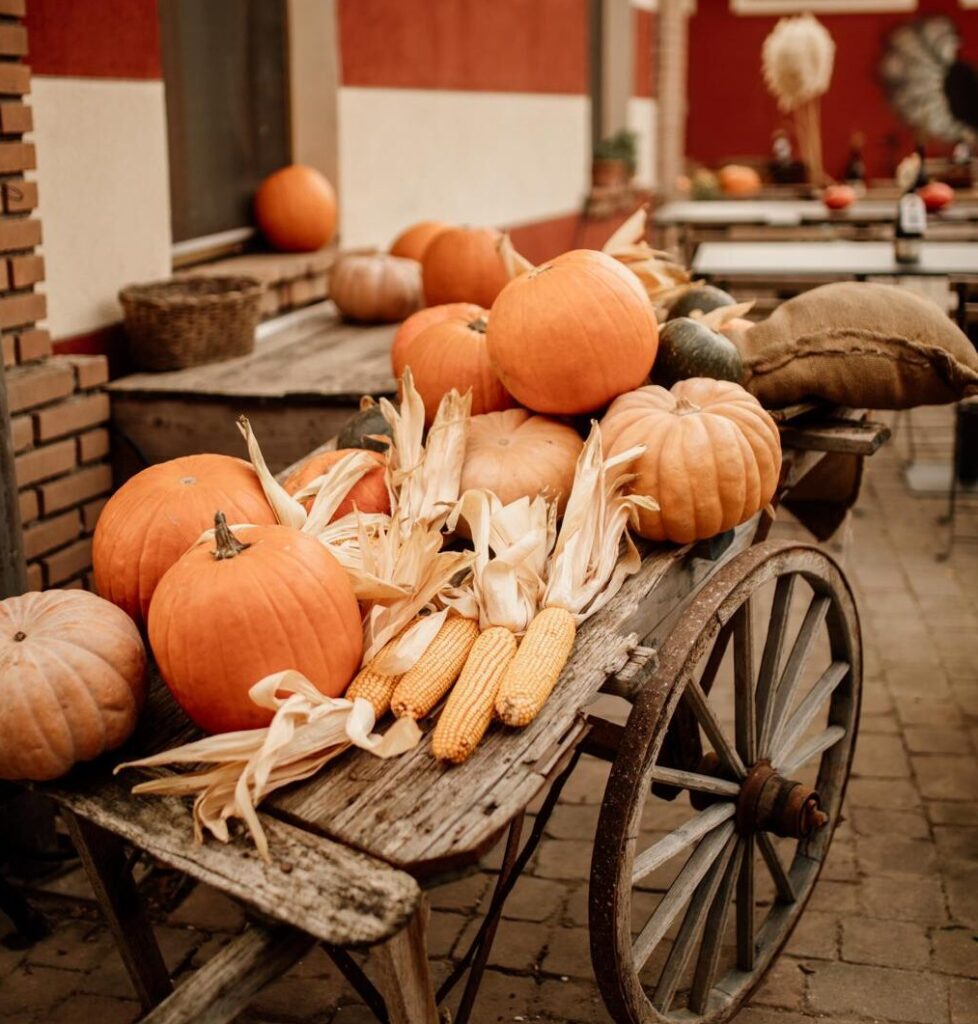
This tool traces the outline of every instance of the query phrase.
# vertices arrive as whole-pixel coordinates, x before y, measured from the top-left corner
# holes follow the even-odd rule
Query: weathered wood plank
[[[140,1024],[227,1024],[248,1006],[256,993],[295,964],[315,942],[311,937],[293,928],[255,924],[250,926],[242,935],[233,940],[153,1010],[142,1018]]]
[[[422,895],[421,902],[407,927],[389,940],[371,951],[379,969],[381,991],[384,996],[391,1024],[440,1024],[428,956],[427,932],[430,915],[427,898]]]
[[[858,423],[830,421],[807,425],[797,425],[785,424],[781,426],[782,445],[801,450],[813,450],[823,452],[837,452],[861,455],[873,455],[890,436],[890,429],[884,424],[868,421]]]
[[[44,790],[72,813],[135,844],[162,862],[212,886],[271,917],[337,946],[370,945],[387,939],[403,927],[419,904],[420,890],[413,878],[365,855],[263,815],[263,822],[274,859],[270,865],[263,862],[250,842],[195,844],[188,804],[175,798],[132,796],[126,784],[93,771],[91,779],[78,772],[65,787],[47,786]]]

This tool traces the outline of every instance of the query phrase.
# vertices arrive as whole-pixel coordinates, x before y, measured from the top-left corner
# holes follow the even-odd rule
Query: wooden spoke
[[[735,806],[731,801],[714,805],[683,824],[635,857],[632,875],[632,885],[636,884],[674,856],[691,846],[708,833],[734,816]]]
[[[740,787],[737,783],[728,780],[715,777],[702,775],[692,772],[660,766],[656,766],[652,772],[653,780],[675,786],[682,789],[735,798],[739,795]]]
[[[690,679],[682,695],[689,703],[696,717],[721,760],[739,779],[747,776],[746,768],[736,749],[731,744],[714,713],[703,690],[695,680]]]
[[[733,633],[733,623],[732,620],[723,626],[718,634],[699,681],[701,689],[708,695],[711,691]]]
[[[823,596],[815,596],[810,603],[794,643],[785,668],[774,695],[774,706],[769,719],[770,723],[769,731],[761,747],[761,755],[766,757],[771,745],[770,738],[790,708],[795,689],[802,675],[803,670],[831,603],[830,598]]]
[[[756,758],[755,680],[753,646],[753,629],[752,601],[749,597],[734,616],[734,681],[736,750],[746,765],[753,764]]]
[[[656,987],[652,1000],[653,1005],[664,1012],[668,1010],[683,974],[702,933],[705,922],[734,850],[738,843],[737,836],[731,835],[723,849],[697,887],[691,900]]]
[[[737,880],[736,913],[737,951],[737,966],[742,971],[753,971],[756,948],[754,914],[755,896],[754,873],[754,863],[755,843],[753,834],[742,837],[744,852]]]
[[[694,1013],[704,1014],[715,981],[731,906],[733,902],[734,886],[739,875],[743,854],[743,845],[738,841],[726,868],[720,889],[716,894],[705,924],[703,940],[699,953],[689,1000],[689,1007]]]
[[[727,841],[734,833],[733,822],[725,822],[705,837],[699,844],[667,892],[633,944],[632,950],[634,969],[640,971],[698,885],[722,851]]]
[[[797,899],[789,877],[781,861],[773,840],[767,832],[759,832],[756,837],[762,855],[767,865],[777,890],[779,902],[792,903]]]
[[[834,745],[846,736],[846,730],[841,726],[833,725],[809,740],[799,748],[796,752],[786,755],[783,763],[776,763],[772,766],[786,777],[791,778],[809,761]]]
[[[757,681],[756,698],[758,742],[761,749],[765,749],[770,727],[775,689],[779,673],[794,587],[798,576],[789,574],[778,578],[774,595],[770,620]]]
[[[822,675],[791,717],[774,735],[772,742],[772,763],[780,763],[788,752],[792,750],[825,702],[850,671],[848,661],[834,661]]]

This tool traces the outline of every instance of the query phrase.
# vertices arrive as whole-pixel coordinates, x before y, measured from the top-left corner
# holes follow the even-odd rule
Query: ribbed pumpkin
[[[255,196],[254,209],[259,228],[269,243],[276,249],[292,252],[314,251],[327,245],[336,234],[337,208],[335,191],[327,178],[314,168],[298,164],[285,167],[268,176],[261,184]]]
[[[338,519],[352,511],[355,505],[363,513],[390,513],[390,502],[385,480],[386,458],[378,453],[371,453],[378,467],[370,471],[355,484],[334,514],[333,519]],[[288,494],[295,494],[318,477],[328,473],[340,460],[359,449],[350,448],[323,452],[310,456],[282,483]],[[311,497],[301,501],[307,511],[311,509],[315,499]]]
[[[627,470],[637,475],[629,490],[652,497],[661,505],[658,513],[639,509],[639,533],[649,539],[687,543],[713,536],[743,523],[771,501],[777,486],[781,463],[780,436],[773,420],[753,396],[736,383],[699,378],[678,382],[671,391],[652,385],[621,396],[611,406],[600,424],[605,455],[612,455],[642,443],[647,449]]]
[[[129,617],[112,604],[85,591],[52,591],[29,593],[0,602],[0,779],[43,781],[60,777],[78,762],[89,760],[119,746],[132,732],[145,697],[146,654],[137,629]]]
[[[390,323],[402,320],[418,310],[423,304],[420,267],[416,261],[380,253],[346,254],[337,260],[330,274],[330,297],[342,314],[349,319],[365,323]]]
[[[390,248],[391,255],[421,261],[428,246],[434,238],[452,226],[445,222],[434,220],[422,221],[407,228],[395,239]]]
[[[224,508],[232,523],[272,524],[277,521],[252,467],[242,460],[223,455],[207,454],[182,457],[147,468],[126,482],[107,503],[99,517],[93,540],[93,562],[95,586],[100,595],[122,608],[141,626],[146,623],[151,598],[161,577],[201,534],[213,524],[214,508]]]
[[[593,250],[573,250],[510,281],[492,307],[487,337],[490,358],[503,385],[523,405],[537,412],[564,415],[584,413],[599,409],[620,394],[639,386],[646,378],[657,353],[658,329],[654,310],[637,276],[612,257]]]
[[[573,482],[577,460],[583,445],[582,439],[573,428],[544,416],[532,415],[521,407],[471,417],[459,493],[472,489],[486,489],[495,494],[504,505],[525,496],[533,498],[542,493],[558,503],[558,512],[562,513]]]
[[[736,164],[728,164],[721,168],[717,175],[720,187],[726,195],[737,197],[747,197],[755,195],[761,189],[761,180],[757,171],[750,167]]]
[[[486,308],[490,307],[509,279],[498,250],[501,235],[497,230],[486,228],[456,227],[441,232],[426,248],[422,261],[423,288],[426,301],[429,306],[458,302],[471,302]]]
[[[261,526],[232,532],[221,514],[215,518],[216,536],[193,547],[166,573],[157,590],[149,616],[149,640],[162,676],[178,702],[200,728],[213,733],[260,727],[269,723],[272,713],[252,703],[247,693],[252,685],[273,672],[295,668],[328,696],[341,696],[358,668],[363,651],[359,607],[346,573],[324,546],[310,536],[284,526]]]
[[[415,313],[404,321],[395,333],[391,350],[391,359],[394,376],[399,378],[403,372],[407,347],[416,336],[429,326],[457,316],[463,316],[472,321],[486,314],[486,310],[472,303],[461,302],[428,307]]]
[[[426,420],[429,424],[433,420],[442,397],[454,387],[462,394],[471,387],[472,393],[471,411],[473,415],[510,408],[516,403],[500,382],[491,364],[486,343],[486,319],[484,310],[474,319],[466,315],[453,316],[425,328],[407,347],[405,364],[411,368],[415,386],[425,406]]]

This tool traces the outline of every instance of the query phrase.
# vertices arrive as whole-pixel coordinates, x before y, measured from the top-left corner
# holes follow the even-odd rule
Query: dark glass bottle
[[[850,144],[850,155],[844,173],[844,180],[850,184],[865,183],[866,177],[865,161],[863,156],[864,136],[860,133],[855,133],[852,138]]]
[[[921,186],[914,182],[898,201],[894,236],[894,251],[896,261],[902,263],[914,263],[920,260],[921,247],[926,227],[926,208],[923,200],[916,190]],[[926,185],[926,175],[922,183]]]

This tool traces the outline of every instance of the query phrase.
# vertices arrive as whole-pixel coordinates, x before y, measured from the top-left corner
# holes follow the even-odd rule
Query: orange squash
[[[460,302],[428,307],[417,312],[407,318],[398,328],[394,336],[391,352],[393,375],[398,378],[402,375],[405,364],[406,351],[410,343],[422,331],[429,326],[457,316],[463,316],[473,320],[486,314],[486,310],[472,303]]]
[[[330,297],[346,319],[367,323],[388,323],[400,321],[419,310],[423,304],[420,269],[416,261],[381,253],[347,254],[337,259],[330,273]]]
[[[405,361],[412,371],[415,386],[424,403],[427,423],[432,423],[442,397],[454,387],[462,393],[471,388],[472,392],[471,411],[473,415],[509,408],[517,404],[500,382],[491,364],[486,343],[486,316],[483,310],[481,315],[472,320],[466,315],[453,316],[425,328],[408,346]]]
[[[376,461],[377,469],[370,471],[355,484],[333,515],[333,521],[353,511],[354,507],[365,513],[390,513],[390,502],[385,480],[386,458],[379,453],[371,451],[370,456]],[[323,452],[310,456],[284,481],[283,487],[290,495],[295,494],[316,478],[327,473],[344,457],[360,450],[351,448]],[[307,511],[311,510],[315,499],[311,497],[301,501]]]
[[[542,493],[558,505],[558,514],[562,514],[574,479],[577,460],[583,445],[582,439],[573,428],[548,417],[532,415],[521,407],[471,417],[466,452],[461,476],[460,493],[473,489],[486,489],[495,494],[504,505],[523,497],[534,498]]]
[[[745,522],[770,502],[776,490],[781,464],[779,429],[758,401],[737,383],[701,378],[682,380],[670,390],[650,385],[619,397],[608,410],[601,423],[604,452],[610,456],[642,443],[647,449],[626,471],[637,474],[629,486],[631,492],[653,497],[661,507],[656,513],[639,508],[639,533],[646,538],[684,543],[708,538]]]
[[[658,328],[654,310],[637,277],[614,258],[593,250],[576,250],[560,256],[510,281],[492,307],[487,336],[490,359],[504,387],[523,405],[537,412],[562,415],[585,413],[599,409],[620,394],[643,384],[653,363],[658,346]]]
[[[201,534],[212,525],[215,507],[223,508],[233,523],[272,524],[277,520],[265,497],[258,478],[251,466],[242,460],[223,455],[205,454],[182,457],[147,468],[126,482],[107,503],[99,516],[93,540],[93,562],[95,586],[99,594],[124,610],[142,627],[146,622],[151,599],[161,577]]]
[[[761,189],[761,180],[757,171],[750,167],[736,164],[728,164],[721,168],[717,174],[719,185],[725,195],[736,197],[747,197],[755,195]]]
[[[0,779],[42,781],[60,777],[76,763],[89,760],[119,746],[131,734],[145,698],[146,653],[135,625],[120,609],[84,590],[52,590],[9,598],[0,603]]]
[[[428,306],[457,302],[472,302],[488,309],[509,279],[498,250],[501,235],[497,230],[486,228],[456,227],[443,231],[434,238],[425,251],[422,261],[422,273],[425,298]]]
[[[289,252],[314,251],[328,245],[336,233],[337,207],[335,191],[329,181],[316,168],[295,164],[283,168],[268,176],[260,185],[255,196],[254,207],[256,219],[263,235],[274,248]]]
[[[191,548],[162,578],[149,613],[149,640],[162,676],[179,704],[200,728],[213,733],[266,726],[273,715],[253,703],[247,694],[252,685],[271,673],[293,668],[306,676],[321,692],[334,697],[342,695],[358,668],[363,651],[359,608],[346,572],[318,540],[285,526],[262,526],[231,531],[220,512],[215,518],[216,536]]]
[[[392,244],[389,251],[392,255],[421,261],[428,246],[439,234],[451,227],[448,223],[435,220],[417,222],[403,231]]]

